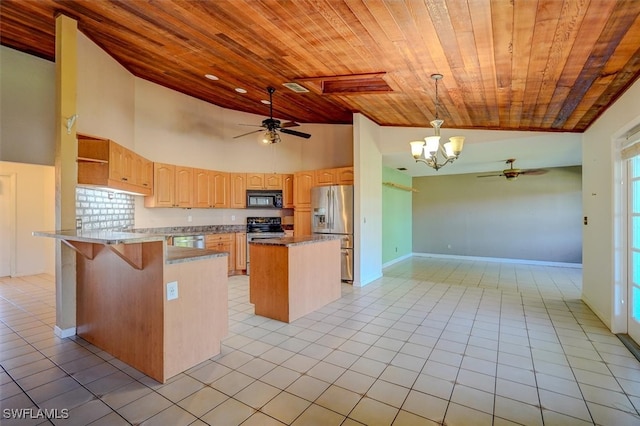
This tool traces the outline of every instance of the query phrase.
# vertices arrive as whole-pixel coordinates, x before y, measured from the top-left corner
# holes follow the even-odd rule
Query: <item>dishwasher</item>
[[[173,246],[185,247],[205,249],[205,235],[189,235],[187,236],[173,236]]]

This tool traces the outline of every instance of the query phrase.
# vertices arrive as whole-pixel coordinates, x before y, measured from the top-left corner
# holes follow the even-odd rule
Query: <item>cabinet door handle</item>
[[[125,181],[129,180],[125,177],[122,177],[121,180]]]

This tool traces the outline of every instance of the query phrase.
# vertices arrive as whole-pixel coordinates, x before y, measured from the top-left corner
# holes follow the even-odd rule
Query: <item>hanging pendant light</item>
[[[447,164],[456,160],[463,149],[464,137],[460,136],[451,137],[448,142],[442,145],[440,141],[440,129],[444,121],[438,117],[438,108],[439,104],[438,95],[438,82],[443,78],[443,74],[432,74],[431,77],[435,82],[435,119],[430,122],[435,132],[434,136],[425,137],[423,141],[416,141],[410,142],[411,150],[413,156],[416,162],[422,162],[433,168],[437,171]],[[438,158],[443,156],[442,161]]]

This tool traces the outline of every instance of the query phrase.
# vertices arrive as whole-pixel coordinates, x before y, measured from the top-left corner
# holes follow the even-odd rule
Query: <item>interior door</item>
[[[628,334],[634,341],[640,343],[640,155],[627,159],[628,178],[627,195],[628,227],[627,256],[628,274],[627,278],[628,286]]]

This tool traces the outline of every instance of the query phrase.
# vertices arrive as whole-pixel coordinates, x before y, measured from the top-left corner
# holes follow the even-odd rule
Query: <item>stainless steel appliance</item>
[[[247,235],[246,268],[246,272],[248,276],[250,273],[250,257],[249,242],[254,241],[257,239],[281,238],[285,236],[285,232],[282,226],[282,217],[247,217]]]
[[[335,185],[312,188],[311,196],[312,216],[312,232],[315,234],[333,234],[341,236],[341,259],[342,281],[353,282],[353,267],[354,263],[353,254],[353,185]]]
[[[283,208],[282,190],[246,190],[247,200],[246,204],[247,208]]]
[[[205,235],[188,235],[186,236],[173,236],[173,245],[175,246],[196,248],[200,248],[205,249]]]

